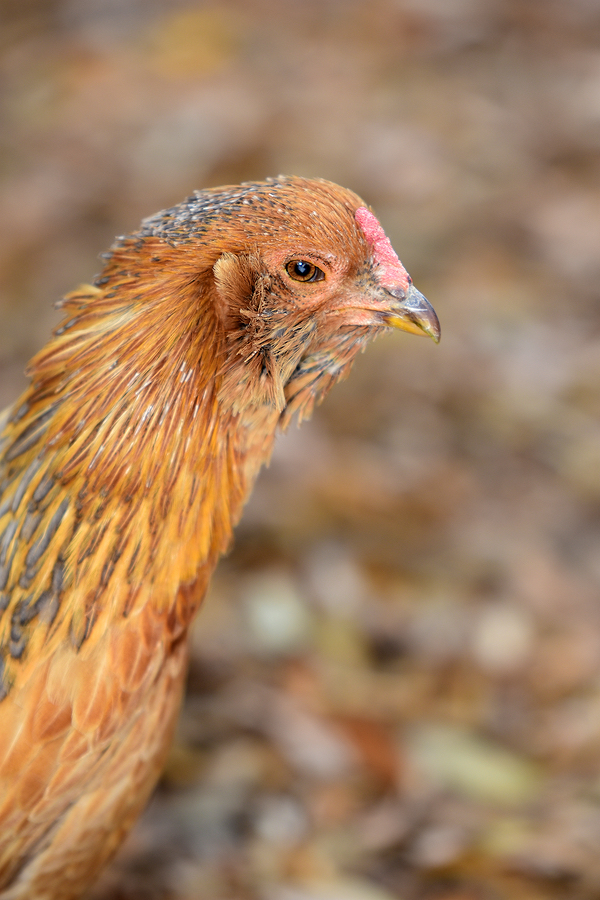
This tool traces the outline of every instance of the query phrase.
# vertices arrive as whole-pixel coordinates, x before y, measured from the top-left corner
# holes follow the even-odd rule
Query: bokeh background
[[[600,897],[600,8],[597,0],[255,0],[2,0],[0,79],[0,408],[18,395],[27,358],[43,344],[56,320],[55,299],[99,270],[98,253],[142,218],[200,188],[283,173],[325,176],[357,191],[372,204],[418,286],[434,302],[444,328],[441,345],[396,333],[377,340],[309,423],[281,438],[270,469],[264,472],[195,629],[188,692],[176,741],[158,794],[93,896],[97,900],[426,900],[589,899]]]

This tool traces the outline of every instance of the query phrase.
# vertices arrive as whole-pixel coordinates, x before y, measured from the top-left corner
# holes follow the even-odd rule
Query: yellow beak
[[[407,295],[397,299],[395,303],[390,303],[389,311],[385,315],[385,324],[413,334],[430,336],[437,344],[440,340],[441,332],[440,324],[434,309],[424,296],[411,284]],[[395,290],[386,289],[387,293],[396,298]]]

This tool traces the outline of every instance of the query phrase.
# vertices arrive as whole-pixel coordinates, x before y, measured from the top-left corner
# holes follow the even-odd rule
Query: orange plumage
[[[187,659],[187,632],[219,555],[225,550],[260,467],[269,459],[277,426],[306,417],[351,364],[370,337],[388,325],[440,337],[435,312],[413,286],[375,218],[355,194],[324,181],[281,177],[265,182],[200,191],[176,207],[144,221],[140,231],[116,241],[95,284],[78,289],[64,300],[65,320],[29,367],[31,385],[0,421],[0,900],[78,898],[120,843],[146,801],[160,773],[178,711]]]

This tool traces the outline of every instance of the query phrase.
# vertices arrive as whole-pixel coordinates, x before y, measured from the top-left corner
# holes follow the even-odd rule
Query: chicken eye
[[[314,282],[322,280],[325,276],[323,271],[315,265],[305,260],[291,260],[285,267],[288,274],[292,279],[303,282]]]

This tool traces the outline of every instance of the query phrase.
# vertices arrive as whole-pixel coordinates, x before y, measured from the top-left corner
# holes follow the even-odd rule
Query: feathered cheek
[[[249,343],[245,344],[250,351],[246,357],[249,384],[252,388],[252,393],[258,402],[272,406],[280,412],[286,405],[284,393],[286,383],[293,375],[308,349],[312,345],[317,328],[317,323],[310,319],[301,323],[284,323],[275,327],[267,327],[268,318],[263,324],[261,336],[255,335],[252,350]]]
[[[230,358],[223,374],[219,392],[220,400],[237,414],[249,408],[270,407],[280,412],[285,406],[283,370],[267,346],[248,355],[240,355]]]
[[[261,403],[271,406],[280,411],[285,407],[284,384],[281,367],[272,352],[265,350],[257,355],[255,368],[256,372],[256,394],[261,397]]]

